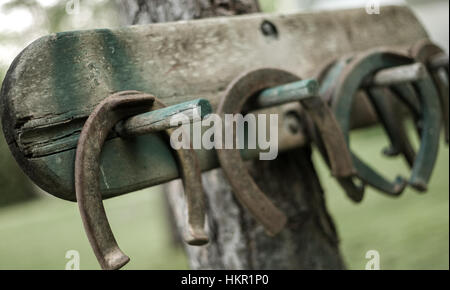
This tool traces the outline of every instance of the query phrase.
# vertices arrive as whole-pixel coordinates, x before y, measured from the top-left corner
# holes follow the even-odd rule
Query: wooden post
[[[212,170],[203,174],[203,184],[207,197],[207,218],[211,240],[208,246],[200,247],[186,246],[190,264],[192,269],[343,269],[344,265],[338,246],[339,241],[334,224],[326,208],[323,191],[311,160],[311,147],[306,147],[281,154],[273,161],[251,161],[247,167],[258,185],[288,217],[288,225],[277,237],[268,237],[263,229],[236,200],[228,183],[221,169]],[[258,12],[260,8],[256,0],[216,0],[212,1],[200,0],[134,0],[132,1],[121,1],[121,13],[124,24],[138,24],[195,19],[208,17],[233,15]],[[178,229],[182,231],[185,225],[185,206],[181,182],[177,180],[168,184],[165,188]],[[299,121],[297,126],[304,126]]]

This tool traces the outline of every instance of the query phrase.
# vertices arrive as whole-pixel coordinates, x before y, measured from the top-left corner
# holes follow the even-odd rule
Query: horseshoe
[[[248,209],[255,219],[262,224],[269,235],[275,235],[281,231],[287,222],[287,218],[283,212],[278,209],[260,189],[248,172],[238,149],[217,149],[218,159],[233,189],[234,194],[244,207]],[[286,71],[276,69],[264,68],[247,72],[236,78],[228,87],[219,104],[217,113],[223,118],[225,114],[236,114],[241,112],[244,106],[250,98],[265,89],[301,80],[300,78]],[[326,150],[329,154],[333,175],[341,177],[354,175],[354,169],[343,136],[335,119],[328,107],[318,96],[302,99],[300,102],[311,116],[316,125],[324,141]]]
[[[403,121],[402,116],[396,112],[392,101],[395,97],[392,91],[385,87],[373,87],[371,88],[367,88],[366,91],[373,106],[391,142],[391,146],[383,151],[385,155],[390,156],[403,155],[403,156],[410,167],[412,167],[414,163],[416,154],[409,140]]]
[[[100,156],[103,144],[114,125],[124,118],[150,110],[164,107],[164,105],[153,96],[135,91],[124,91],[112,95],[103,100],[90,115],[83,128],[77,145],[75,165],[75,187],[77,200],[84,227],[90,243],[102,269],[118,269],[128,263],[129,259],[120,249],[115,239],[109,224],[103,204],[99,184]],[[196,245],[203,245],[209,241],[203,228],[205,219],[204,195],[201,188],[200,171],[195,153],[191,150],[176,150],[185,187],[188,209],[188,220],[189,228],[186,239],[189,244]]]
[[[378,70],[413,63],[414,60],[406,56],[387,51],[378,50],[374,52],[369,52],[358,56],[351,61],[342,72],[333,95],[333,108],[334,112],[348,143],[349,139],[351,105],[356,91],[360,89],[366,78]],[[412,83],[420,98],[422,105],[423,132],[421,140],[421,145],[413,166],[409,184],[420,191],[424,191],[432,172],[438,151],[440,119],[439,101],[438,94],[431,79],[427,78]],[[406,179],[400,176],[393,182],[389,181],[362,161],[362,160],[352,153],[352,158],[359,178],[364,182],[385,193],[395,196],[400,195],[406,185]]]
[[[427,39],[419,41],[411,47],[410,51],[410,55],[417,61],[422,62],[428,69],[430,73],[432,79],[439,92],[440,107],[441,107],[444,126],[445,138],[447,145],[449,142],[449,68],[448,61],[446,66],[440,67],[433,67],[432,60],[436,56],[445,54],[445,52],[438,46],[434,44]],[[438,71],[442,68],[445,73],[446,77],[446,81],[442,81]]]
[[[339,76],[347,64],[352,59],[352,55],[347,57],[343,57],[338,60],[333,60],[327,63],[319,69],[315,75],[315,77],[318,81],[320,85],[319,94],[326,104],[331,104],[333,91]],[[353,177],[338,177],[337,180],[340,185],[344,190],[348,197],[355,202],[361,202],[364,196],[365,188],[365,183],[358,184],[360,185],[355,184]],[[324,143],[316,129],[311,130],[311,135],[321,155],[329,167],[331,166],[328,154],[325,148]]]

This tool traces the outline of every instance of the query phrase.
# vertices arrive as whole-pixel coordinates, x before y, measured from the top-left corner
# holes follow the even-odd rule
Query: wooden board
[[[153,94],[169,105],[197,98],[206,98],[215,109],[220,96],[231,80],[246,70],[264,67],[282,68],[305,78],[311,77],[318,68],[331,59],[349,53],[381,46],[403,49],[428,36],[408,7],[382,7],[380,15],[368,15],[364,9],[357,9],[316,13],[283,15],[271,14],[258,14],[245,16],[127,27],[113,30],[107,29],[58,33],[40,38],[27,47],[13,62],[3,82],[1,94],[1,110],[4,134],[14,156],[24,170],[38,186],[60,198],[75,200],[73,172],[75,148],[81,128],[90,113],[99,102],[112,93],[123,90],[137,90]],[[106,142],[101,162],[102,194],[106,198],[178,178],[177,168],[170,149],[157,134],[129,139],[111,138]],[[280,149],[285,150],[305,142],[301,133],[295,134],[280,126]],[[199,152],[203,170],[218,167],[214,151],[203,151]],[[260,28],[267,20],[276,27],[277,35],[265,35]],[[290,106],[270,109],[282,118]],[[251,159],[255,153],[243,153]]]

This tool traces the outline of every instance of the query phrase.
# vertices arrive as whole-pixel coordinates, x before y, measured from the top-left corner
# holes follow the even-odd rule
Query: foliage
[[[41,36],[52,33],[71,30],[90,29],[98,28],[113,27],[118,25],[117,9],[115,1],[98,0],[92,1],[80,0],[80,9],[78,14],[67,14],[65,5],[69,2],[61,0],[53,2],[33,0],[12,0],[0,6],[0,17],[9,13],[20,10],[28,12],[31,16],[31,24],[23,30],[15,31],[12,23],[8,30],[0,31],[0,46],[11,48],[17,54],[30,43]],[[4,59],[0,54],[0,80],[3,80],[7,68],[13,59],[3,60]],[[45,5],[42,3],[50,3]]]

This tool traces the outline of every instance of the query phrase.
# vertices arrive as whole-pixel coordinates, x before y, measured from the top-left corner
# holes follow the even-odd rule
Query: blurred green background
[[[349,269],[364,269],[367,260],[364,255],[371,249],[380,252],[381,269],[449,269],[449,163],[448,146],[442,144],[434,173],[427,194],[420,194],[409,189],[399,198],[391,198],[369,189],[362,204],[355,204],[349,200],[331,177],[317,151],[313,157],[326,193],[327,205],[336,222],[341,242],[341,249]],[[11,156],[1,135],[0,145],[0,269],[64,269],[68,259],[64,258],[67,251],[76,249],[80,254],[81,269],[100,269],[84,232],[77,205],[57,199],[36,189],[22,173]],[[132,259],[125,269],[187,269],[188,265],[183,249],[173,243],[169,230],[161,187],[156,187],[105,201],[105,206],[113,229],[121,247]],[[65,11],[66,1],[47,0],[37,1],[26,0],[14,1],[0,1],[0,81],[13,58],[30,42],[39,36],[58,31],[119,26],[116,8],[114,1],[81,1],[79,15],[68,15]],[[408,168],[401,158],[390,159],[382,156],[381,151],[388,143],[384,132],[378,127],[352,133],[352,147],[366,160],[382,171],[384,175],[393,177],[398,174],[408,175]],[[448,25],[434,26],[434,22],[448,22],[448,1],[408,1],[429,30],[431,36],[448,51]],[[320,8],[335,8],[337,1],[279,1],[265,0],[260,2],[265,11],[290,11]],[[446,19],[436,17],[445,9]]]

